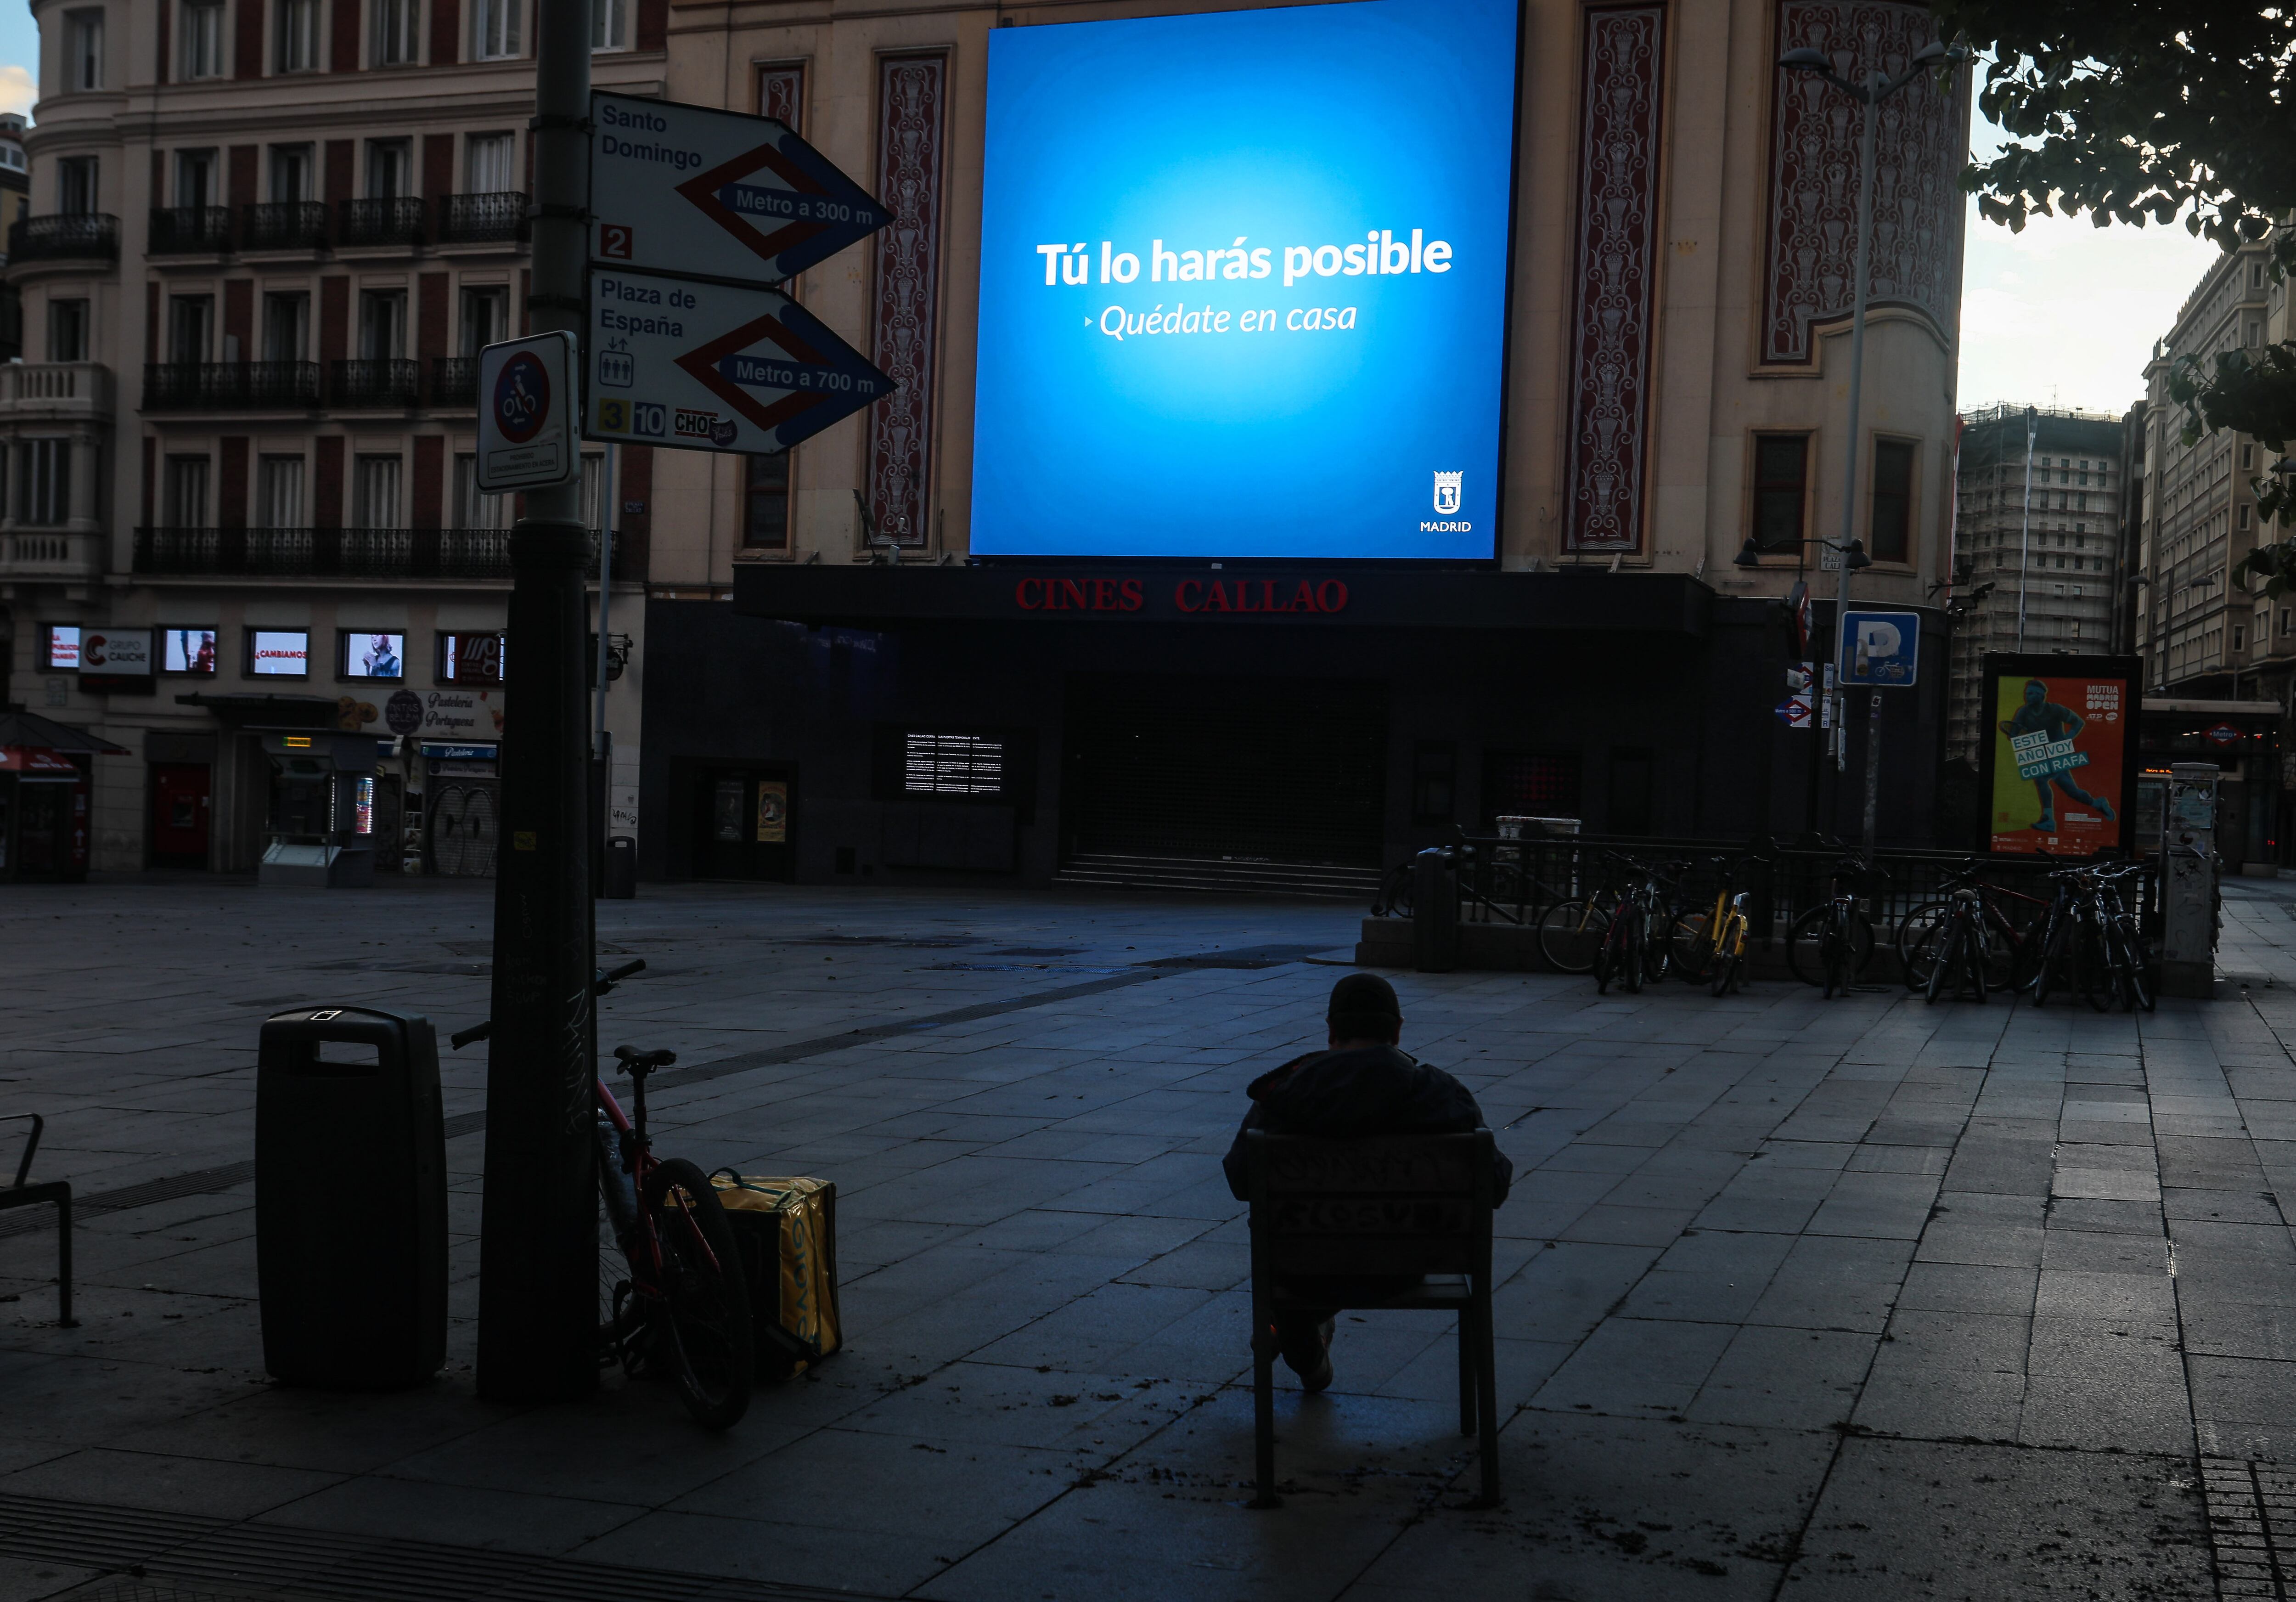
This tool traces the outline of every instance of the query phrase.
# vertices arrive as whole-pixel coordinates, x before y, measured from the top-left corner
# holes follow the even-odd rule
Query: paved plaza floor
[[[0,1213],[0,1602],[55,1598],[698,1598],[851,1596],[982,1602],[1111,1599],[2284,1597],[2296,1581],[2296,1253],[2280,1198],[2296,1195],[2296,904],[2278,883],[2228,885],[2222,998],[2132,1017],[2061,1006],[1923,1005],[1893,990],[1829,1001],[1784,981],[1721,1002],[1678,985],[1621,998],[1548,974],[1398,974],[1408,1047],[1470,1083],[1519,1174],[1499,1222],[1498,1349],[1505,1506],[1478,1510],[1443,1316],[1342,1317],[1329,1394],[1279,1394],[1283,1509],[1252,1512],[1245,1227],[1218,1170],[1251,1076],[1321,1041],[1323,997],[1351,957],[1356,911],[1323,903],[666,886],[600,909],[601,944],[650,965],[607,1002],[603,1035],[681,1054],[652,1100],[660,1148],[755,1173],[814,1173],[837,1181],[848,1350],[810,1376],[762,1393],[734,1432],[703,1434],[660,1386],[608,1376],[592,1401],[521,1410],[479,1401],[472,1384],[481,1135],[452,1139],[455,1319],[446,1373],[406,1393],[350,1397],[279,1388],[261,1372],[250,1179],[255,1037],[266,1013],[305,1003],[409,1006],[454,1029],[486,1011],[488,889],[430,882],[323,893],[193,879],[0,891],[0,1111],[49,1118],[41,1172],[78,1188],[80,1328],[53,1327],[53,1233]],[[480,1049],[446,1058],[449,1130],[475,1127],[485,1068]]]

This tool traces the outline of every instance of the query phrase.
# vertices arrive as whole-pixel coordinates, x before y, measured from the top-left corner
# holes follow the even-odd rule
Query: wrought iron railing
[[[508,529],[304,528],[280,529],[145,527],[135,530],[133,548],[134,572],[161,576],[197,576],[506,580],[511,577]],[[598,541],[594,532],[589,542],[589,570],[594,577]],[[630,576],[619,548],[613,573],[616,579]]]
[[[245,250],[306,250],[320,248],[327,242],[327,207],[321,201],[275,201],[246,204],[242,209],[241,249]]]
[[[230,250],[231,216],[228,207],[153,207],[149,213],[149,251],[152,253],[212,253]]]
[[[521,191],[447,195],[437,201],[436,240],[441,243],[513,242],[529,238],[528,196]]]
[[[321,404],[319,365],[312,362],[256,362],[249,363],[167,363],[145,365],[143,406],[144,411],[272,407],[312,407]]]
[[[9,260],[14,262],[66,259],[118,259],[119,222],[116,216],[100,213],[70,213],[25,218],[13,224],[9,230]]]
[[[424,205],[419,196],[384,199],[368,198],[347,200],[339,203],[336,242],[340,246],[370,246],[414,243],[423,237]]]
[[[478,358],[474,357],[443,357],[431,359],[430,404],[434,407],[470,407],[475,404]]]
[[[414,359],[340,359],[332,364],[332,405],[342,407],[411,407],[418,402],[420,364]]]

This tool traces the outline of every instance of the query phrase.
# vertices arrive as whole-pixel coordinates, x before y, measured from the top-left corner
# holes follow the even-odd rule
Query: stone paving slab
[[[1217,1169],[1250,1076],[1319,1041],[1321,1002],[1354,937],[1349,909],[1297,903],[680,886],[600,908],[602,945],[651,965],[607,1004],[606,1036],[680,1051],[653,1101],[662,1148],[743,1169],[837,1179],[849,1351],[813,1376],[763,1393],[736,1431],[702,1435],[657,1387],[608,1379],[588,1402],[515,1410],[478,1401],[472,1375],[481,1137],[451,1141],[454,1329],[446,1374],[399,1396],[332,1396],[274,1387],[261,1372],[248,1184],[88,1214],[78,1232],[82,1327],[53,1327],[51,1233],[0,1234],[0,1602],[61,1598],[119,1565],[68,1529],[11,1556],[9,1508],[82,1508],[100,1522],[195,1516],[254,1543],[429,1542],[479,1574],[553,1562],[565,1596],[619,1566],[775,1586],[938,1598],[1267,1598],[2247,1596],[2296,1583],[2262,1532],[2296,1469],[2296,1247],[2279,1200],[2296,1181],[2296,898],[2248,881],[2226,887],[2226,995],[2142,1016],[1861,995],[1829,1003],[1784,981],[1720,1002],[1677,986],[1611,998],[1554,974],[1398,974],[1410,1047],[1472,1085],[1519,1171],[1495,1253],[1505,1506],[1476,1510],[1447,1319],[1424,1313],[1343,1320],[1330,1394],[1278,1393],[1283,1510],[1249,1512],[1248,1242]],[[485,1012],[489,910],[484,890],[430,882],[337,895],[190,880],[12,891],[0,908],[0,1107],[50,1116],[43,1169],[92,1192],[233,1168],[251,1154],[254,1031],[265,1011],[306,1001],[415,1006],[450,1029]],[[483,1111],[483,1054],[443,1064],[449,1115]]]

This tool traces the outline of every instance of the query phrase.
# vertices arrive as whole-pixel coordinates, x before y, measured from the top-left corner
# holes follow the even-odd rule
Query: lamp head
[[[1858,571],[1870,567],[1872,563],[1860,539],[1853,538],[1843,549],[1842,555],[1844,566],[1850,571]]]
[[[2284,455],[2273,464],[2269,471],[2276,476],[2284,480],[2296,478],[2296,456]]]
[[[1803,47],[1788,52],[1780,59],[1779,65],[1786,70],[1801,70],[1831,71],[1833,63],[1823,53],[1812,48]]]
[[[1911,64],[1917,68],[1924,68],[1948,62],[1957,65],[1968,59],[1968,51],[1959,45],[1949,45],[1942,40],[1933,40],[1918,50],[1911,59]]]
[[[1734,565],[1748,568],[1759,567],[1760,560],[1760,553],[1755,540],[1750,537],[1732,559]]]

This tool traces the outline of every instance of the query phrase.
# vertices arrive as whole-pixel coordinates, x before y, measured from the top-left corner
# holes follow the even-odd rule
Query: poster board
[[[1995,856],[2050,856],[2071,859],[2124,855],[2133,849],[2142,686],[2141,660],[2134,657],[1987,653],[1980,683],[1980,788],[1987,804],[1978,849]]]

